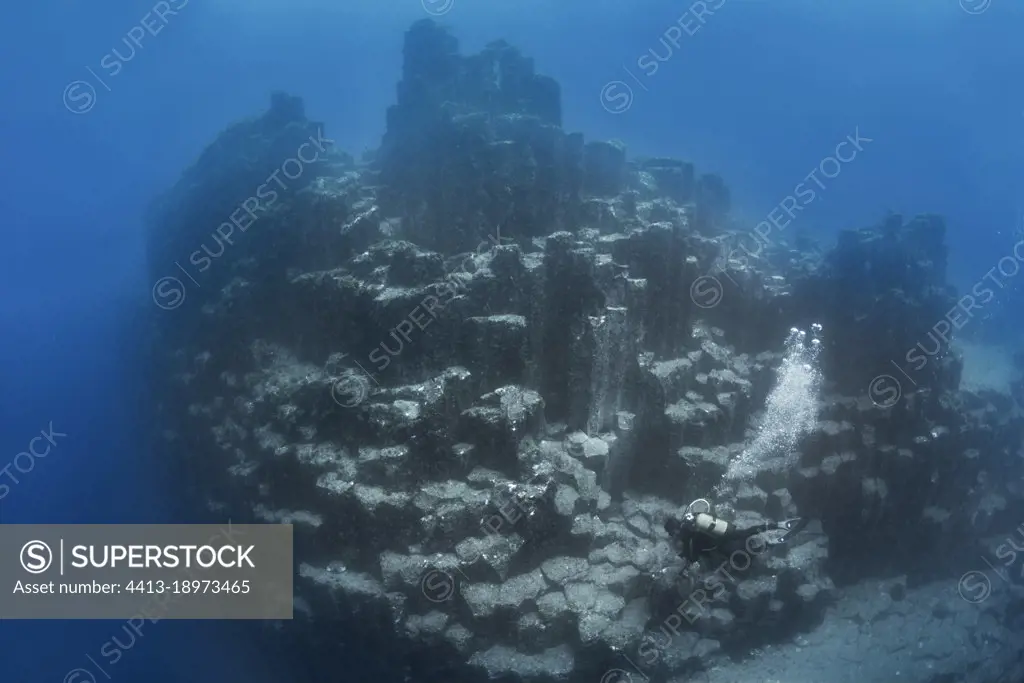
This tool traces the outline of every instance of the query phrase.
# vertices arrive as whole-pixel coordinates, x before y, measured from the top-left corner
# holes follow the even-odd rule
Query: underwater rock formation
[[[943,222],[927,216],[847,233],[824,255],[775,241],[753,258],[733,258],[746,236],[726,229],[730,197],[723,181],[672,158],[629,161],[623,146],[561,131],[559,86],[504,42],[465,58],[448,32],[425,20],[406,34],[404,72],[381,149],[365,163],[325,150],[242,239],[230,244],[172,311],[160,311],[154,372],[160,383],[161,448],[187,471],[195,500],[233,518],[295,525],[296,617],[277,634],[325,661],[322,678],[335,676],[339,646],[348,662],[375,657],[382,680],[576,680],[677,679],[702,670],[709,680],[840,681],[828,672],[842,656],[879,669],[857,681],[903,680],[991,682],[1015,665],[1012,585],[982,599],[955,577],[978,566],[976,537],[1014,527],[1022,516],[1020,409],[1008,395],[959,391],[959,368],[937,326],[957,300],[946,288]],[[324,133],[295,99],[279,94],[265,116],[226,130],[152,213],[150,245],[153,278],[166,279],[166,267],[201,244],[295,149]],[[815,521],[792,542],[686,578],[662,525],[696,498],[712,498],[720,514],[743,524],[803,515]],[[813,353],[783,344],[795,326],[821,338]],[[921,648],[919,632],[940,627],[942,639]],[[893,656],[864,662],[877,643]],[[741,460],[741,476],[725,476]]]

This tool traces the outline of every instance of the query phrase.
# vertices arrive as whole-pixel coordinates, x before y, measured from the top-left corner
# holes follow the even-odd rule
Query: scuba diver
[[[676,544],[680,555],[691,564],[717,553],[726,555],[746,547],[749,539],[767,532],[778,531],[786,532],[780,537],[760,539],[760,547],[765,548],[784,544],[796,534],[807,526],[809,520],[801,518],[794,518],[778,522],[770,522],[750,527],[742,528],[714,516],[711,504],[705,499],[699,499],[688,505],[682,519],[671,517],[664,524],[665,529]],[[695,512],[694,508],[699,503],[704,503],[708,509],[703,512]]]

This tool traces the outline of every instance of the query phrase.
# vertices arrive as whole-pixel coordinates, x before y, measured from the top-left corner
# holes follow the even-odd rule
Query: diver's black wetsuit
[[[665,529],[678,545],[680,555],[688,561],[692,563],[717,551],[726,554],[746,548],[749,552],[755,549],[746,547],[748,539],[764,532],[779,530],[788,532],[780,539],[773,540],[763,539],[760,544],[761,548],[784,543],[795,533],[805,526],[804,520],[799,519],[787,520],[783,522],[770,522],[752,527],[742,528],[702,513],[694,518],[702,518],[699,525],[695,520],[689,523],[670,517],[665,523]]]

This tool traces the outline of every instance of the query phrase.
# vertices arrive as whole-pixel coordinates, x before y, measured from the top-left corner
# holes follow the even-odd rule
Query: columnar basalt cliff
[[[959,390],[959,363],[933,327],[958,301],[946,285],[943,221],[930,215],[846,233],[827,254],[774,242],[743,264],[727,256],[742,236],[728,230],[729,193],[721,179],[674,159],[629,160],[623,146],[562,131],[559,86],[505,42],[463,57],[453,36],[426,20],[406,34],[404,70],[380,150],[361,162],[328,149],[211,262],[207,279],[188,286],[174,310],[159,310],[156,356],[163,449],[188,467],[192,493],[219,516],[296,525],[296,618],[277,633],[323,661],[320,680],[340,679],[338,656],[388,681],[551,680],[606,682],[631,676],[683,680],[839,680],[828,668],[845,657],[866,681],[994,681],[1021,663],[1013,647],[1016,587],[1008,583],[983,601],[955,579],[967,570],[986,569],[978,555],[1022,520],[1022,420],[1012,397]],[[324,135],[296,98],[276,94],[265,116],[229,128],[153,209],[150,238],[153,279],[196,249],[307,139]],[[686,578],[662,525],[697,497],[713,499],[720,514],[747,523],[800,515],[814,520],[791,544],[731,560],[729,567]],[[786,428],[785,400],[811,401],[812,421],[775,455],[756,458],[766,430]],[[912,380],[886,385],[894,362],[911,365]],[[783,346],[793,327],[807,331],[797,349]],[[786,372],[821,376],[812,391]],[[771,394],[787,380],[805,396]],[[798,362],[813,343],[813,364]]]

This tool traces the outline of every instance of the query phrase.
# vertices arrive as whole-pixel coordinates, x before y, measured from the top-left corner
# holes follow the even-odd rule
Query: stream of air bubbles
[[[818,393],[823,379],[819,365],[821,325],[816,323],[811,326],[810,340],[805,331],[792,327],[786,340],[784,358],[778,373],[777,383],[768,396],[764,413],[753,440],[740,456],[730,463],[726,479],[749,479],[765,468],[781,471],[789,469],[796,465],[799,458],[795,448],[801,438],[816,425],[818,406]]]

